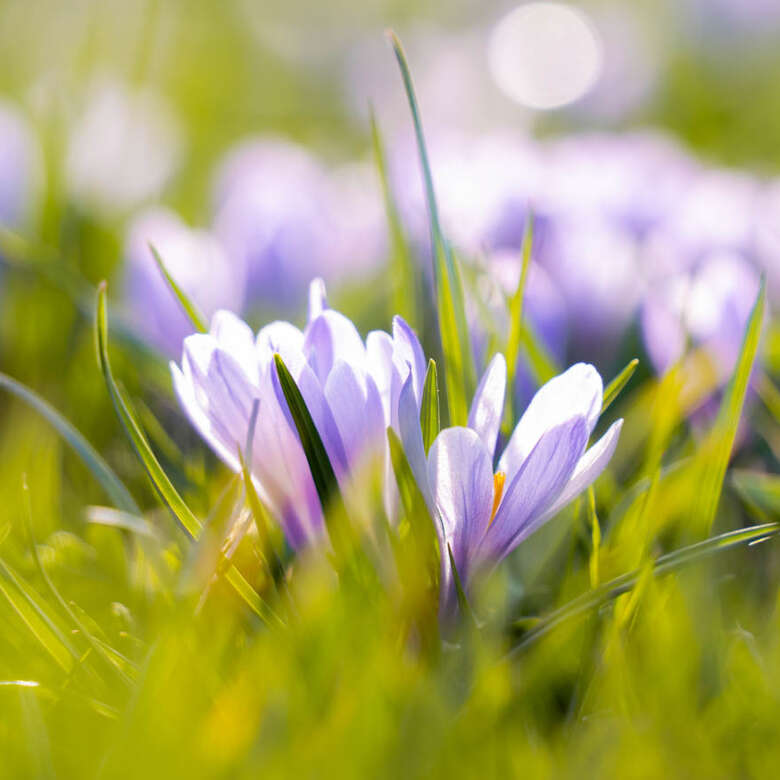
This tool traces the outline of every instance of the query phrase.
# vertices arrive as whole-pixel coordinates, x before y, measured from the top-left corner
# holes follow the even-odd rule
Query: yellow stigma
[[[502,471],[499,471],[494,474],[494,494],[493,505],[490,519],[490,523],[492,523],[494,519],[501,501],[506,478],[506,474]]]

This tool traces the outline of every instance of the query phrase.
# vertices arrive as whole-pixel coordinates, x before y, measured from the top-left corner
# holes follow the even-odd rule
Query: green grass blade
[[[149,248],[154,258],[156,265],[196,331],[203,333],[208,333],[208,323],[195,304],[191,300],[169,272],[161,256],[155,246],[150,243]]]
[[[421,321],[418,315],[416,303],[418,299],[417,289],[416,266],[400,220],[397,206],[390,187],[384,144],[372,109],[370,117],[370,121],[373,151],[381,186],[390,239],[390,270],[393,292],[392,298],[393,314],[399,314],[413,327],[419,327]]]
[[[458,265],[444,236],[441,227],[433,183],[417,101],[406,57],[400,42],[394,34],[390,32],[390,38],[401,72],[412,116],[422,170],[432,236],[434,273],[441,340],[445,361],[445,377],[450,425],[465,425],[468,417],[468,404],[476,386],[475,369],[467,325],[462,280]]]
[[[71,447],[100,484],[117,508],[132,514],[140,514],[140,510],[129,491],[101,456],[75,427],[47,402],[33,391],[9,376],[0,373],[0,385],[42,415]]]
[[[638,582],[643,570],[639,568],[607,582],[575,599],[537,621],[507,656],[512,657],[547,634],[562,623],[585,614],[631,590]],[[672,572],[691,563],[737,546],[757,544],[780,533],[780,523],[769,523],[724,533],[717,536],[682,548],[658,558],[652,570],[655,576]]]
[[[607,386],[604,390],[601,411],[602,415],[615,400],[625,387],[634,373],[639,363],[638,359],[634,358],[624,368]]]
[[[524,231],[521,252],[521,272],[517,287],[509,302],[509,311],[510,321],[505,354],[508,371],[508,387],[514,389],[522,336],[522,328],[523,306],[527,276],[530,265],[533,236],[533,215],[529,212]],[[512,398],[513,394],[510,389],[509,397]]]
[[[694,515],[695,527],[706,535],[710,532],[716,515],[726,471],[736,435],[750,378],[758,349],[764,314],[766,290],[766,279],[762,277],[759,293],[747,324],[739,357],[732,377],[727,387],[712,430],[703,444],[696,460],[698,475],[697,503]]]
[[[440,402],[436,363],[430,358],[423,389],[420,417],[424,445],[426,456],[441,427],[440,420]]]
[[[324,445],[301,393],[279,354],[275,354],[274,359],[281,387],[298,432],[323,511],[328,532],[335,552],[340,555],[346,552],[348,541],[346,537],[346,512],[337,478]]]
[[[192,539],[197,539],[202,526],[200,522],[178,493],[157,459],[112,374],[108,352],[108,340],[106,292],[106,283],[102,282],[98,289],[96,328],[96,342],[98,361],[116,412],[139,458],[162,501]],[[241,597],[264,622],[269,623],[272,619],[281,625],[282,622],[246,581],[232,563],[224,576]]]

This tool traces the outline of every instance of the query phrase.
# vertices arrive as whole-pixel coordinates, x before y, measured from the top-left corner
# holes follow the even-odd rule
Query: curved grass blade
[[[512,649],[506,657],[513,657],[563,623],[587,613],[631,590],[637,583],[642,575],[643,568],[639,568],[607,582],[600,586],[574,599],[562,607],[539,619],[534,625]],[[658,576],[668,573],[706,557],[742,545],[752,545],[766,540],[780,533],[780,523],[773,522],[721,534],[717,536],[685,547],[659,557],[652,569],[653,576]]]
[[[508,388],[514,388],[522,336],[522,320],[525,289],[528,271],[530,264],[533,239],[533,215],[529,212],[524,230],[521,252],[521,271],[517,287],[509,303],[510,324],[506,347],[506,359],[508,371]],[[514,394],[510,392],[508,397],[512,398]]]
[[[196,305],[191,300],[169,272],[161,256],[156,248],[153,244],[149,243],[149,248],[153,256],[158,269],[189,319],[196,331],[203,333],[208,332],[208,325],[205,318],[200,312]]]
[[[419,326],[419,320],[416,303],[418,299],[416,279],[416,266],[401,224],[397,206],[390,187],[384,146],[373,109],[369,112],[373,151],[382,191],[390,238],[391,275],[393,282],[393,314],[399,314],[413,327]]]
[[[96,326],[96,342],[98,361],[116,412],[139,458],[162,501],[192,539],[197,539],[202,526],[200,522],[178,493],[159,463],[112,374],[107,347],[108,341],[106,291],[107,286],[104,280],[98,287]],[[266,623],[275,622],[280,625],[284,624],[232,564],[225,573],[225,578],[256,614]]]
[[[101,456],[75,427],[47,402],[33,391],[21,383],[7,375],[0,373],[0,385],[41,414],[55,429],[76,453],[100,484],[117,508],[130,514],[139,515],[141,511],[129,491]]]
[[[764,314],[766,290],[766,277],[762,276],[759,292],[746,327],[742,345],[734,372],[723,397],[714,426],[696,457],[696,463],[700,488],[697,492],[697,503],[694,515],[695,526],[706,534],[711,530],[717,510],[728,464],[738,427],[750,378],[758,349]]]
[[[603,414],[614,401],[630,380],[636,369],[639,363],[639,359],[633,358],[624,368],[607,386],[604,391],[603,395],[601,413]]]
[[[413,121],[423,176],[430,223],[434,256],[433,260],[440,333],[445,362],[445,377],[450,425],[465,425],[468,417],[468,404],[476,385],[476,374],[467,325],[462,281],[458,265],[442,231],[418,105],[406,57],[400,42],[393,32],[389,36],[402,76]]]
[[[426,456],[440,429],[440,404],[436,362],[430,358],[424,384],[421,404],[420,417],[423,440]]]
[[[763,511],[780,516],[780,475],[744,470],[732,470],[731,479],[737,491],[746,502],[759,507]]]
[[[302,444],[322,508],[328,532],[335,552],[340,555],[346,552],[348,542],[346,525],[346,512],[338,482],[327,452],[298,386],[278,353],[274,357],[278,378]]]

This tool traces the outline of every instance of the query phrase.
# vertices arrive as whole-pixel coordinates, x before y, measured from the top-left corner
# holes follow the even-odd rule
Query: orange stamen
[[[493,505],[490,519],[490,523],[492,523],[494,519],[501,501],[503,493],[506,478],[506,474],[502,471],[499,471],[494,474],[494,494]]]

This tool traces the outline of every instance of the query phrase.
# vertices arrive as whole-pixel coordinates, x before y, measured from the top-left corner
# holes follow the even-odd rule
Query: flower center
[[[492,524],[496,514],[502,498],[506,477],[506,473],[502,471],[499,471],[494,474],[494,494],[493,505],[489,524]]]

